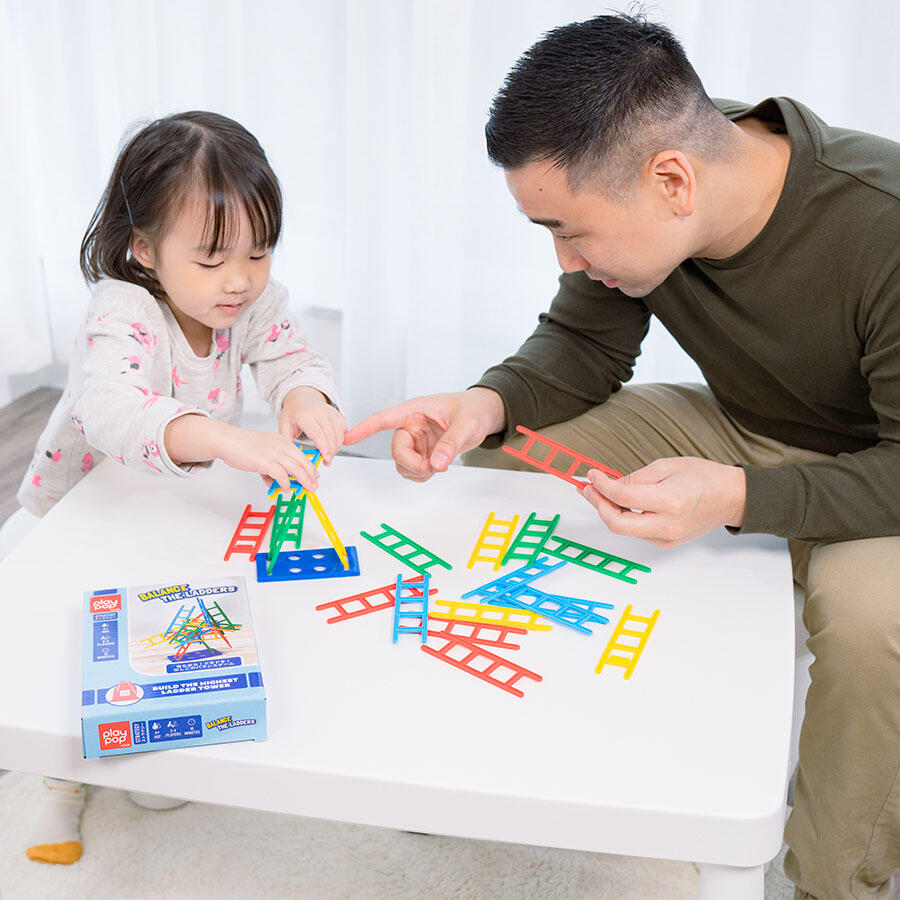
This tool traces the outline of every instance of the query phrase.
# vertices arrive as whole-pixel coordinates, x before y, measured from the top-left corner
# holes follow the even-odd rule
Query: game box
[[[88,759],[130,753],[245,740],[265,740],[267,707],[244,577],[225,577],[216,579],[101,589],[85,592],[82,715],[83,755]]]

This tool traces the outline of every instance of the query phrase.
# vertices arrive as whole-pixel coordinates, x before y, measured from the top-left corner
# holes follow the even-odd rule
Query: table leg
[[[699,882],[698,900],[764,900],[764,866],[748,867],[736,867],[708,864],[698,864],[700,877]]]

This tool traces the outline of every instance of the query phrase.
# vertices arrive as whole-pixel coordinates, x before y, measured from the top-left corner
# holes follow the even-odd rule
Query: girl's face
[[[254,246],[252,229],[246,212],[241,207],[236,232],[228,246],[211,256],[204,244],[204,230],[207,219],[207,205],[198,195],[188,199],[158,246],[154,246],[145,235],[136,230],[132,239],[132,255],[146,268],[152,269],[165,293],[165,299],[186,336],[196,350],[202,347],[202,355],[208,353],[212,329],[229,329],[258,298],[268,283],[272,253],[268,248]]]

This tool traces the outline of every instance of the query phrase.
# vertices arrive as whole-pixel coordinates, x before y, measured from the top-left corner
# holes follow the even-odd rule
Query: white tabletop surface
[[[784,542],[766,537],[729,535],[722,530],[672,551],[611,535],[573,487],[548,475],[455,467],[422,486],[402,480],[388,461],[340,458],[322,472],[318,496],[344,543],[358,547],[359,577],[259,584],[247,555],[222,558],[245,505],[268,508],[260,478],[218,465],[197,477],[182,479],[144,477],[107,460],[81,482],[0,565],[0,767],[191,799],[433,833],[750,867],[773,857],[780,847],[792,696],[793,616],[790,568]],[[268,704],[268,741],[153,752],[88,761],[81,758],[80,713],[83,590],[238,575],[247,579]],[[560,626],[522,636],[520,651],[498,651],[543,676],[543,682],[519,681],[525,697],[515,697],[421,652],[416,635],[391,641],[392,615],[388,610],[331,625],[315,605],[392,582],[405,567],[360,536],[387,523],[453,564],[453,570],[432,569],[438,598],[451,599],[514,568],[466,564],[489,512],[501,518],[562,515],[555,533],[651,567],[633,586],[571,564],[535,583],[544,591],[614,603],[609,625],[593,625],[590,637]],[[593,672],[623,608],[630,603],[638,615],[661,614],[629,681],[616,666]],[[331,546],[308,508],[302,549]]]

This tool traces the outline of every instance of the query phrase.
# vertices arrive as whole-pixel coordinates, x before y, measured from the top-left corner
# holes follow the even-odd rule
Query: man
[[[900,226],[900,144],[828,126],[802,105],[782,97],[752,106],[711,102],[676,39],[664,28],[630,16],[602,16],[553,30],[518,61],[495,99],[486,129],[489,156],[504,169],[510,191],[524,215],[550,231],[563,273],[553,304],[521,348],[467,391],[414,399],[376,414],[350,431],[348,444],[394,427],[392,452],[400,473],[424,481],[466,450],[475,464],[513,466],[516,460],[494,449],[522,423],[628,474],[618,481],[593,470],[583,494],[610,530],[671,547],[725,525],[734,532],[767,532],[789,538],[796,579],[805,589],[804,617],[814,655],[785,865],[799,898],[888,897],[900,856],[900,614]],[[657,316],[698,364],[709,386],[651,385],[625,387],[652,314]]]

